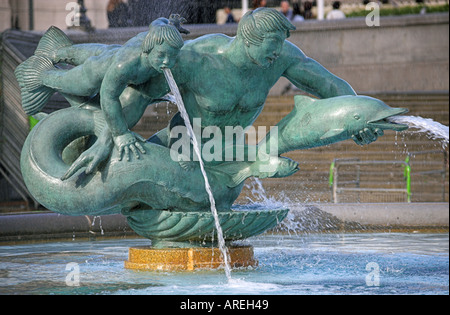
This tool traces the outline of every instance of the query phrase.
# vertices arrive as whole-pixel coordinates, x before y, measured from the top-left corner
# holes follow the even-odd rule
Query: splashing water
[[[247,200],[251,203],[254,204],[258,202],[263,203],[263,204],[268,203],[270,199],[269,199],[261,181],[259,178],[251,177],[248,182],[245,183],[245,187],[250,190],[251,196],[247,196]]]
[[[253,206],[257,209],[264,208],[274,209],[279,208],[284,208],[301,207],[303,206],[301,201],[296,201],[285,195],[282,192],[278,194],[276,198],[272,196],[269,196],[264,188],[262,181],[259,178],[251,177],[245,186],[249,191],[251,195],[246,197],[247,201]],[[302,223],[298,220],[293,212],[289,212],[286,217],[283,221],[279,222],[281,228],[285,230],[289,235],[293,234],[296,235],[298,230],[299,231],[303,230]]]
[[[204,168],[204,164],[201,156],[199,143],[196,138],[181,96],[180,92],[171,72],[169,68],[164,68],[164,74],[171,90],[174,95],[179,112],[184,121],[189,135],[192,141],[194,152],[197,156],[204,179],[206,191],[209,197],[211,209],[215,222],[217,233],[219,248],[223,255],[225,272],[225,273],[229,282],[231,279],[231,268],[229,262],[229,255],[223,236],[223,232],[220,223],[216,207],[215,201],[207,175]]]
[[[262,181],[258,178],[252,176],[245,184],[245,188],[249,190],[250,195],[246,197],[247,202],[255,206],[255,208],[277,208],[288,207],[290,202],[289,197],[285,196],[283,192],[279,192],[276,199],[274,196],[269,196],[264,188]]]
[[[433,140],[437,140],[441,141],[443,148],[447,147],[449,142],[449,127],[442,124],[431,119],[418,116],[392,116],[388,120],[395,123],[406,124],[412,128],[417,129],[417,132],[425,133],[429,138]]]

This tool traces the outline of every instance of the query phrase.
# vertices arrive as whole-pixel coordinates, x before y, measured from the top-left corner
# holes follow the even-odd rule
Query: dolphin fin
[[[95,131],[94,131],[97,136],[101,134],[105,127],[107,127],[107,123],[105,119],[104,114],[102,111],[98,110],[99,111],[94,111],[93,117],[94,119],[94,125]]]
[[[89,101],[89,97],[72,95],[67,93],[59,92],[69,103],[72,107],[80,107],[84,105]]]
[[[294,98],[295,103],[295,107],[299,107],[298,106],[302,107],[306,105],[314,103],[314,102],[318,100],[316,99],[306,95],[295,95]]]
[[[198,162],[190,161],[183,161],[182,160],[178,161],[179,164],[184,170],[189,171],[195,170],[197,167]]]
[[[341,134],[346,130],[343,129],[331,129],[323,135],[320,139],[322,140],[332,138],[337,136]]]
[[[192,171],[199,167],[199,162],[197,161],[192,161],[188,156],[181,154],[179,155],[178,156],[178,162],[180,166],[180,167],[186,171]]]
[[[231,183],[228,184],[228,187],[233,188],[237,186],[247,179],[248,178],[252,176],[251,170],[249,166],[243,168],[233,175],[231,175]]]
[[[235,162],[225,162],[221,164],[211,167],[207,167],[209,172],[215,173],[221,176],[229,188],[233,188],[239,185],[249,177],[256,175],[252,173],[251,165],[254,163],[248,162],[239,162],[233,161]]]

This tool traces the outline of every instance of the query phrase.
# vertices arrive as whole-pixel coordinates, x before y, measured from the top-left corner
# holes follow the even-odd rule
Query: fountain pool
[[[229,282],[222,270],[200,270],[193,272],[158,272],[125,270],[123,266],[130,246],[145,246],[150,242],[146,239],[112,239],[97,241],[69,241],[65,242],[4,245],[0,246],[0,294],[169,294],[203,294],[207,295],[234,294],[266,295],[329,294],[449,294],[449,233],[439,234],[407,233],[358,233],[346,234],[263,235],[248,240],[254,247],[255,257],[260,262],[257,268],[233,270],[233,278]]]

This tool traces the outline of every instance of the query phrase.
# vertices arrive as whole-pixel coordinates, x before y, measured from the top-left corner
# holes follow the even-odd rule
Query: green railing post
[[[407,165],[406,168],[407,175],[406,179],[407,193],[407,202],[410,203],[411,201],[411,169],[410,165]]]
[[[335,165],[335,161],[334,159],[330,166],[329,175],[329,187],[331,188],[333,186],[334,178],[334,171]]]
[[[405,160],[405,165],[411,165],[409,164],[410,160],[410,156],[408,155]],[[404,167],[404,178],[406,179],[407,176],[406,171],[406,166],[402,166]]]
[[[411,189],[411,171],[410,160],[410,156],[408,155],[405,160],[404,173],[404,177],[406,181],[407,198],[407,202],[410,203],[411,201],[411,194],[412,196]]]

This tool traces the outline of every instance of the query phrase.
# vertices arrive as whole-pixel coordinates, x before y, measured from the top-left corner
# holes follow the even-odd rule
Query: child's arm
[[[130,157],[130,150],[138,159],[140,153],[145,154],[145,151],[136,138],[130,130],[125,117],[120,100],[121,95],[131,80],[131,77],[137,72],[133,69],[136,65],[124,62],[126,63],[118,63],[110,67],[105,76],[100,91],[100,98],[101,106],[115,145],[119,152],[120,159],[122,159],[124,153],[126,158],[128,161]]]

